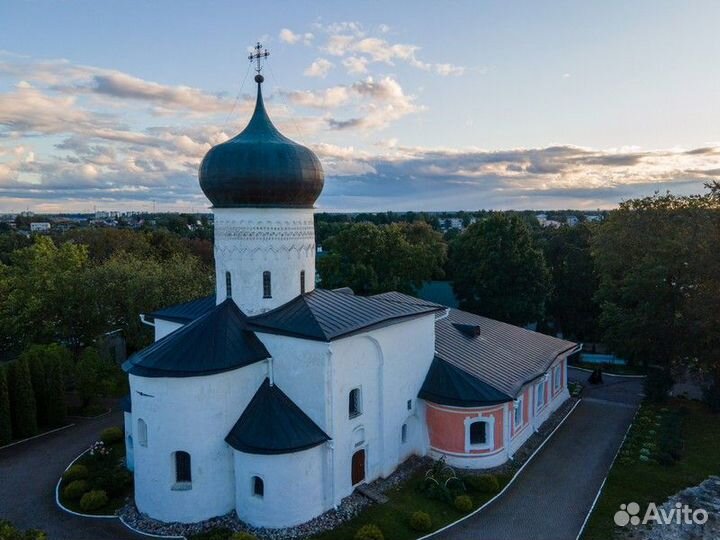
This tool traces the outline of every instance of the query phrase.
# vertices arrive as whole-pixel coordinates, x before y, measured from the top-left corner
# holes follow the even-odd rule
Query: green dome
[[[324,172],[318,159],[312,151],[282,135],[272,123],[264,106],[261,90],[262,77],[257,77],[258,89],[255,111],[247,127],[235,137],[210,149],[201,163],[199,173],[200,187],[215,207],[290,207],[311,208],[322,191],[324,180]]]

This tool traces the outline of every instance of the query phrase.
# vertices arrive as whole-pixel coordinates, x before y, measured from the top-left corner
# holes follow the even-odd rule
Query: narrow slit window
[[[271,298],[272,296],[271,275],[271,271],[263,271],[263,298]]]
[[[407,433],[408,427],[407,429],[407,424],[403,424],[401,430],[401,441],[402,443],[406,443],[407,441]]]
[[[253,476],[252,481],[252,485],[253,495],[260,498],[264,497],[264,483],[263,479],[258,476]]]
[[[146,422],[142,419],[138,419],[137,432],[138,432],[137,436],[139,445],[147,448],[148,441],[147,426]]]
[[[232,280],[230,271],[225,273],[226,293],[226,297],[231,299],[232,295]]]
[[[349,394],[349,418],[354,418],[358,416],[362,413],[362,409],[360,388],[354,388]]]
[[[306,287],[305,284],[305,272],[303,269],[300,273],[300,292],[301,294],[305,294]]]
[[[191,458],[189,453],[184,451],[177,451],[175,454],[175,460],[176,482],[179,483],[192,483],[191,466]]]

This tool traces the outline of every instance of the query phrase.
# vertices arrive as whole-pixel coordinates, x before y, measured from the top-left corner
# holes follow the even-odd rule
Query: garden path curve
[[[55,487],[58,479],[69,463],[98,439],[100,432],[106,427],[123,425],[122,412],[113,412],[106,416],[94,419],[74,419],[77,425],[0,450],[0,518],[8,519],[21,529],[36,528],[46,531],[50,540],[133,540],[146,537],[132,533],[116,519],[98,519],[77,517],[65,512],[57,507],[55,501]]]
[[[568,378],[587,385],[581,403],[502,495],[482,511],[450,528],[431,537],[436,540],[575,540],[588,512],[605,477],[641,399],[642,379],[621,377],[604,377],[605,384],[591,387],[586,383],[589,373],[570,368]]]

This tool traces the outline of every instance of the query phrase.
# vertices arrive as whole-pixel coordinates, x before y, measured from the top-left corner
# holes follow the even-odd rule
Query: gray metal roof
[[[406,319],[424,315],[440,310],[441,306],[391,301],[383,298],[357,296],[343,292],[320,289],[315,289],[271,311],[252,317],[248,320],[249,328],[261,332],[286,335],[321,341],[329,341],[363,331],[396,323]]]
[[[419,306],[433,307],[439,309],[446,309],[446,306],[431,301],[425,300],[402,293],[394,291],[377,294],[370,297],[372,298],[380,299],[392,302],[408,304]]]
[[[418,397],[434,403],[461,407],[486,406],[511,401],[512,397],[499,391],[492,386],[482,381],[478,378],[440,358],[435,356],[419,393]]]
[[[575,343],[536,332],[455,309],[449,309],[448,317],[439,317],[435,322],[436,340],[436,356],[457,367],[509,396],[516,396],[524,384],[542,375],[559,355],[576,347]],[[465,330],[469,326],[479,326],[481,332],[476,337]]]
[[[231,299],[227,299],[202,316],[171,333],[130,357],[123,365],[123,369],[128,373],[144,377],[188,377],[208,375],[227,371],[251,364],[270,357],[269,353],[257,337],[250,331],[246,329],[247,318]]]
[[[144,317],[149,320],[158,319],[181,323],[188,323],[200,317],[215,307],[216,303],[216,294],[212,295],[187,302],[167,307],[148,314]]]
[[[285,394],[275,385],[271,385],[269,379],[266,378],[242,414],[225,439],[228,444],[239,451],[255,454],[286,454],[311,448],[329,440],[329,436],[316,424]]]

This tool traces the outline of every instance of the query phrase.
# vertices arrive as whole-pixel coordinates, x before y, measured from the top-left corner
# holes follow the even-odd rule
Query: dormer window
[[[263,298],[272,298],[271,271],[263,271]]]
[[[227,299],[232,297],[232,284],[231,273],[229,272],[225,272],[226,295]]]

